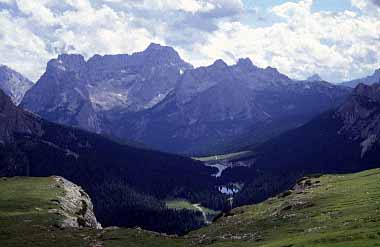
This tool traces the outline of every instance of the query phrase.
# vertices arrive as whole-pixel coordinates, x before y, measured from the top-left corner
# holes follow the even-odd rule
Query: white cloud
[[[367,14],[380,16],[380,0],[351,0],[352,5],[357,8],[364,12],[368,13]]]
[[[46,46],[44,40],[43,40],[28,29],[25,25],[24,21],[19,19],[14,19],[8,11],[4,10],[0,12],[0,55],[0,63],[6,64],[11,66],[27,75],[37,76],[36,71],[38,71],[38,75],[45,67],[46,61],[51,58],[50,54],[46,50]]]
[[[63,52],[80,53],[88,57],[96,53],[102,54],[129,53],[144,49],[151,41],[174,46],[182,56],[196,65],[210,65],[215,59],[222,58],[231,64],[239,57],[250,57],[257,65],[277,67],[281,71],[295,78],[303,78],[315,73],[320,73],[324,78],[336,81],[364,75],[379,67],[380,49],[380,16],[376,13],[380,8],[375,7],[378,0],[351,0],[357,11],[331,12],[312,12],[312,0],[289,1],[270,9],[264,16],[269,16],[271,24],[259,27],[242,23],[242,16],[255,14],[245,9],[241,0],[133,0],[129,1],[117,0],[42,0],[38,1],[20,0],[0,0],[0,3],[10,6],[0,11],[0,62],[8,65],[36,80],[42,74],[48,60]]]
[[[198,64],[208,63],[217,58],[221,57],[230,63],[234,62],[229,53],[234,54],[236,58],[249,56],[258,65],[264,67],[269,66],[276,67],[281,71],[295,78],[302,79],[314,73],[320,73],[324,78],[335,81],[350,79],[372,73],[375,68],[380,68],[380,18],[373,16],[363,15],[349,11],[339,13],[327,12],[317,12],[313,13],[311,9],[313,1],[307,0],[296,2],[288,2],[270,9],[281,21],[266,27],[255,28],[238,22],[226,22],[220,23],[219,27],[208,40],[207,45],[199,45],[196,49],[200,51],[201,55],[197,54]],[[194,54],[188,53],[187,57],[192,58]]]

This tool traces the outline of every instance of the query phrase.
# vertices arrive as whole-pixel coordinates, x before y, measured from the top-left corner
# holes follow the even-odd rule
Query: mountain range
[[[0,103],[0,176],[62,176],[83,187],[93,199],[95,213],[104,226],[140,226],[145,229],[168,233],[182,234],[208,223],[206,212],[226,211],[232,202],[226,199],[233,197],[233,207],[260,202],[291,187],[297,179],[311,173],[348,173],[378,167],[380,158],[380,84],[376,82],[377,71],[354,88],[328,83],[317,74],[303,81],[291,79],[274,68],[259,68],[248,58],[238,60],[236,64],[228,65],[222,60],[215,61],[212,65],[196,68],[183,60],[173,48],[151,43],[147,50],[129,55],[96,55],[86,61],[82,55],[64,54],[50,61],[43,76],[25,93],[31,82],[5,66],[0,72]],[[227,154],[228,160],[220,164],[216,155],[212,164],[183,156],[217,154],[237,151],[239,155]],[[167,203],[188,205],[180,210]]]
[[[195,68],[183,60],[173,48],[152,43],[146,50],[130,55],[122,55],[94,56],[87,61],[80,55],[61,55],[48,63],[46,71],[31,90],[27,92],[21,104],[22,107],[50,121],[80,128],[112,137],[121,141],[141,143],[145,147],[162,151],[190,155],[201,155],[224,152],[226,143],[232,142],[251,130],[257,130],[255,139],[259,143],[287,130],[303,124],[318,114],[337,106],[348,96],[350,89],[325,82],[321,80],[299,81],[293,80],[271,67],[263,69],[254,65],[250,59],[240,59],[236,64],[228,66],[223,60],[218,60],[210,66]]]

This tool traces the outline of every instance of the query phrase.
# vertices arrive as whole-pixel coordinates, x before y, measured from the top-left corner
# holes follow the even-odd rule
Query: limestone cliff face
[[[55,202],[60,205],[59,209],[55,209],[50,211],[51,213],[55,213],[60,215],[64,217],[64,219],[60,226],[60,227],[65,228],[75,228],[86,227],[98,229],[102,228],[100,224],[97,220],[93,210],[93,205],[91,200],[88,194],[80,187],[62,177],[54,177],[56,182],[56,186],[63,188],[65,194]]]

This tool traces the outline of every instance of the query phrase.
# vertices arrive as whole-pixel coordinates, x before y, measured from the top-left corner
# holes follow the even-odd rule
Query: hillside
[[[189,238],[199,238],[199,243],[208,246],[237,246],[296,247],[306,246],[311,247],[322,246],[326,247],[349,246],[377,246],[380,242],[380,168],[355,174],[345,175],[330,175],[311,177],[300,180],[294,188],[277,197],[271,198],[257,205],[243,207],[234,209],[228,214],[219,219],[212,225],[192,233]]]
[[[80,227],[73,225],[70,226],[63,224],[68,218],[61,209],[71,205],[81,206],[83,202],[81,199],[87,200],[88,203],[91,203],[86,196],[71,197],[71,201],[80,200],[77,204],[65,201],[64,197],[71,193],[79,192],[85,194],[81,189],[64,179],[66,185],[63,185],[62,178],[52,177],[39,178],[25,177],[17,177],[13,178],[0,178],[0,246],[4,247],[33,246],[68,246],[72,247],[83,246],[119,246],[121,240],[124,246],[166,246],[176,246],[175,243],[183,240],[174,240],[159,234],[146,232],[141,230],[125,229],[106,229],[102,230],[90,225]],[[71,215],[77,218],[83,209]],[[87,204],[91,209],[91,204]]]
[[[4,178],[0,180],[0,246],[7,246],[72,246],[103,246],[107,247],[120,246],[220,246],[253,246],[283,247],[287,246],[298,247],[305,246],[312,247],[322,246],[326,247],[349,246],[378,246],[380,239],[380,169],[376,169],[354,174],[314,176],[303,178],[290,190],[259,204],[237,208],[224,215],[209,226],[191,233],[183,237],[168,236],[136,229],[110,228],[103,229],[62,227],[58,225],[62,220],[61,216],[49,213],[51,209],[60,206],[53,203],[64,191],[53,178]]]
[[[306,174],[321,173],[343,173],[356,172],[379,167],[380,149],[380,124],[380,84],[375,84],[371,86],[360,84],[340,107],[334,110],[326,112],[300,127],[287,132],[259,146],[252,145],[248,150],[253,150],[252,155],[239,158],[234,162],[243,162],[248,166],[229,169],[225,170],[221,178],[221,184],[236,183],[244,183],[244,188],[236,197],[238,205],[245,205],[260,202],[276,194],[289,187],[293,181]]]

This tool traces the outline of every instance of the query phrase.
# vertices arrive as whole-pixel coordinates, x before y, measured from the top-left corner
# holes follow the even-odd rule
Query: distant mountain
[[[124,112],[134,112],[149,108],[162,101],[169,92],[174,89],[177,80],[182,72],[193,67],[182,60],[173,48],[152,44],[145,51],[127,55],[110,55],[102,56],[96,55],[87,61],[80,55],[61,55],[48,63],[46,72],[37,82],[35,86],[26,94],[22,103],[23,107],[51,121],[81,128],[99,133],[103,132],[103,129],[108,129],[108,125],[102,121],[102,112],[113,110]]]
[[[315,74],[307,78],[307,81],[323,81],[323,80],[320,76],[319,74]]]
[[[226,170],[223,175],[227,182],[236,181],[244,181],[247,185],[239,196],[242,204],[249,203],[255,200],[263,199],[289,186],[292,180],[296,179],[306,174],[317,173],[339,173],[357,171],[379,167],[380,162],[380,84],[375,84],[371,86],[360,84],[355,89],[351,96],[338,109],[322,114],[303,126],[285,133],[253,149],[255,154],[240,161],[251,164],[251,168],[245,168]]]
[[[364,78],[362,78],[350,81],[343,82],[342,85],[354,88],[361,83],[363,84],[370,85],[371,85],[375,83],[380,83],[380,69],[377,69],[373,74]]]
[[[175,90],[160,103],[151,109],[139,113],[122,115],[118,112],[113,112],[111,123],[115,124],[111,129],[116,136],[138,140],[153,148],[181,154],[202,155],[224,152],[228,149],[226,145],[235,141],[249,132],[251,139],[259,143],[284,131],[301,125],[316,115],[340,104],[349,93],[349,89],[323,82],[294,81],[270,67],[264,69],[256,67],[249,59],[240,59],[237,64],[229,66],[221,60],[217,60],[213,65],[186,71],[180,79]],[[231,144],[235,149],[239,146]]]
[[[152,44],[144,51],[130,55],[94,56],[86,62],[81,55],[63,55],[49,62],[46,72],[36,84],[26,95],[21,106],[51,121],[81,128],[116,138],[129,143],[140,143],[148,148],[189,155],[201,155],[226,151],[224,145],[247,133],[255,132],[255,141],[259,143],[286,130],[299,126],[318,114],[341,103],[350,91],[348,88],[337,86],[321,81],[294,81],[272,68],[258,68],[248,59],[240,59],[235,65],[229,66],[223,61],[219,60],[207,67],[194,68],[182,60],[173,48]]]
[[[173,233],[182,233],[204,224],[202,215],[190,212],[177,213],[166,208],[164,199],[183,198],[208,206],[217,208],[223,207],[223,197],[214,186],[214,181],[210,178],[215,170],[205,166],[201,163],[188,158],[140,149],[118,144],[96,134],[70,127],[66,127],[43,120],[15,106],[8,97],[0,89],[0,176],[47,176],[56,175],[63,176],[80,185],[90,194],[94,201],[95,210],[102,224],[107,225],[141,226],[148,229]],[[156,220],[164,223],[157,224]]]
[[[4,91],[7,95],[11,97],[12,101],[17,105],[19,104],[24,96],[24,95],[33,85],[33,83],[19,73],[13,70],[6,66],[2,65],[0,65],[0,89]]]

